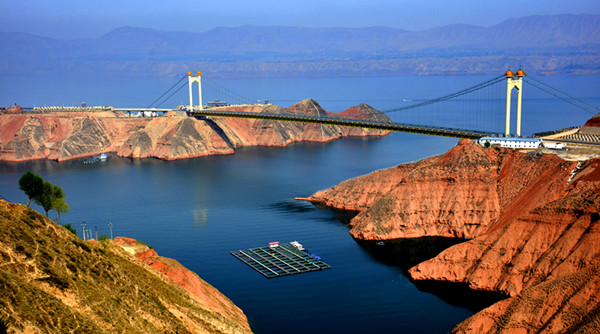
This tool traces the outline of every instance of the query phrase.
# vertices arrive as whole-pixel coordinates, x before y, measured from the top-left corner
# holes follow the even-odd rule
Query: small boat
[[[85,160],[84,161],[85,164],[95,163],[98,162],[102,162],[107,160],[107,155],[106,153],[102,153],[100,154],[94,155]]]
[[[296,248],[301,251],[305,250],[303,246],[298,242],[297,241],[294,241],[290,242],[290,245],[294,246]]]
[[[381,246],[385,245],[384,241],[380,241],[376,242],[376,245]]]

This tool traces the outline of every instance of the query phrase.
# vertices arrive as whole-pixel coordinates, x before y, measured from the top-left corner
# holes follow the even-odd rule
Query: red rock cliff
[[[135,239],[122,237],[115,237],[114,242],[133,255],[140,261],[148,265],[181,286],[199,299],[202,304],[210,307],[223,317],[229,319],[234,319],[240,323],[247,323],[246,317],[243,312],[215,288],[203,280],[196,274],[185,267],[177,261],[172,259],[159,256],[154,250],[143,244],[137,242]],[[244,329],[249,331],[249,327]]]
[[[94,112],[65,112],[14,114],[0,115],[0,160],[17,161],[36,159],[66,160],[88,156],[99,153],[113,152],[120,156],[138,158],[154,157],[166,160],[182,159],[208,155],[231,154],[239,147],[260,145],[267,146],[283,146],[300,141],[312,141],[323,142],[346,136],[382,136],[387,132],[321,125],[246,119],[220,118],[201,120],[185,116],[179,118],[173,114],[163,117],[128,118],[123,115],[107,111]],[[233,110],[243,111],[268,112],[274,109],[309,114],[313,113],[335,115],[327,113],[314,100],[304,100],[285,110],[274,105],[238,106],[227,107]],[[383,114],[364,115],[376,111],[364,104],[350,109],[339,115],[359,114],[363,117],[385,121],[390,120]]]
[[[597,328],[600,306],[598,278],[592,278],[600,263],[600,158],[579,162],[568,162],[554,155],[544,155],[534,152],[525,153],[508,149],[487,149],[463,139],[458,145],[442,155],[380,171],[342,183],[330,189],[316,193],[306,200],[336,208],[358,210],[359,214],[351,221],[351,235],[356,238],[374,240],[428,236],[462,237],[473,239],[447,249],[434,258],[419,264],[408,271],[414,280],[434,280],[466,283],[475,289],[503,292],[513,297],[491,307],[458,327],[457,332],[494,333],[505,330],[546,328],[548,332],[561,332],[568,328]],[[554,286],[563,286],[571,289],[564,292]]]
[[[318,192],[306,199],[313,202],[340,209],[361,211],[351,222],[353,238],[372,240],[434,236],[472,238],[487,230],[492,223],[505,221],[538,205],[564,196],[569,178],[578,163],[565,161],[553,155],[536,155],[501,149],[486,149],[467,140],[462,140],[454,148],[442,155],[380,171],[355,179],[344,182],[330,189]]]
[[[505,208],[499,219],[468,242],[451,247],[434,258],[411,268],[410,273],[414,279],[433,279],[469,283],[472,288],[499,291],[515,296],[525,288],[533,286],[546,280],[563,276],[598,263],[600,259],[600,227],[598,220],[600,212],[600,158],[575,165],[572,170],[548,166],[540,179],[530,181]],[[521,164],[512,168],[522,167]]]

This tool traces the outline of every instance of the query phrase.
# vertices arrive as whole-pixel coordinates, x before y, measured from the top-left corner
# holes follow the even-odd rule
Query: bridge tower
[[[517,115],[516,130],[516,134],[519,138],[521,135],[521,119],[522,97],[522,77],[527,74],[520,68],[515,75],[510,69],[506,72],[507,82],[506,112],[506,122],[505,135],[508,136],[510,135],[510,121],[511,99],[511,94],[513,89],[516,88],[518,92],[517,99]]]
[[[202,110],[203,106],[202,102],[201,81],[201,73],[199,70],[196,75],[192,75],[192,74],[191,70],[187,73],[188,75],[189,96],[189,100],[190,106],[189,104],[190,111],[193,111],[193,101],[192,86],[194,82],[198,83],[199,105],[199,109]]]

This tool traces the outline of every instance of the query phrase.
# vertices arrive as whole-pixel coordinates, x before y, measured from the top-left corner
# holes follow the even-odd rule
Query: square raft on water
[[[310,253],[295,241],[291,243],[279,245],[278,243],[270,243],[270,246],[233,251],[229,252],[234,256],[263,275],[268,278],[280,277],[289,275],[321,270],[332,268],[315,255]]]

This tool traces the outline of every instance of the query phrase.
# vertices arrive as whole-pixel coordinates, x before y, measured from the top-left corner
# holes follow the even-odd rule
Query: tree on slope
[[[38,196],[34,198],[35,202],[44,208],[47,218],[49,210],[53,209],[53,205],[57,199],[64,198],[64,193],[62,189],[58,186],[54,185],[48,181],[43,181],[43,189],[42,193]]]
[[[65,213],[69,211],[71,207],[66,202],[64,197],[64,193],[63,192],[63,197],[55,198],[52,205],[52,209],[54,209],[57,213],[58,217],[57,221],[60,225],[60,219],[61,213]]]
[[[29,207],[31,200],[41,195],[43,191],[43,185],[44,181],[42,177],[30,171],[25,172],[18,181],[20,190],[24,191],[24,192],[28,197],[27,207]]]
[[[77,231],[72,227],[70,223],[68,224],[63,225],[63,227],[64,227],[72,233],[77,236]]]

